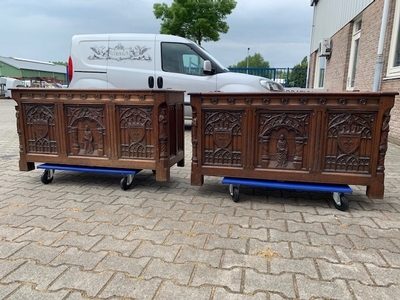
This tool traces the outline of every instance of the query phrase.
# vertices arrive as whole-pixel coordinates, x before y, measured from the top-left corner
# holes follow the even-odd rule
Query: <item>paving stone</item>
[[[209,223],[209,224],[213,223],[214,219],[215,219],[216,215],[215,213],[201,213],[189,212],[185,212],[180,219],[182,221],[196,221],[205,223]]]
[[[184,211],[183,210],[179,211],[171,210],[167,210],[160,208],[154,208],[148,213],[147,217],[154,218],[169,218],[173,220],[180,220],[184,213]]]
[[[323,260],[317,260],[318,269],[319,269],[322,279],[326,281],[332,281],[335,279],[345,279],[350,280],[355,279],[363,284],[373,284],[373,282],[368,274],[363,264],[357,263],[340,264],[327,262]]]
[[[203,248],[205,244],[207,239],[207,235],[203,234],[199,235],[196,235],[192,233],[183,233],[175,232],[171,234],[165,242],[166,245],[185,245],[192,246],[196,248]]]
[[[214,213],[218,215],[223,215],[220,217],[223,217],[234,216],[236,210],[234,206],[227,207],[225,206],[223,207],[215,205],[209,204],[204,204],[206,205],[201,205],[203,206],[202,213]]]
[[[308,244],[307,232],[283,232],[278,230],[272,229],[270,231],[270,241],[274,242],[285,241],[297,242],[305,244]]]
[[[287,299],[288,298],[296,298],[295,288],[294,287],[293,276],[290,274],[283,274],[275,275],[260,273],[255,271],[251,269],[245,269],[245,275],[244,292],[251,294],[257,292],[269,292],[278,293]]]
[[[380,252],[389,264],[390,267],[396,268],[400,268],[400,253],[398,252],[392,252],[385,250],[380,250]],[[379,266],[379,261],[380,260],[372,260],[372,259],[368,261],[373,263]],[[381,266],[385,267],[386,265],[385,266],[382,262],[380,265]]]
[[[189,262],[196,263],[201,263],[206,264],[212,267],[218,267],[221,262],[223,251],[218,249],[216,250],[206,250],[198,249],[188,246],[183,246],[180,251],[178,256],[175,261],[178,263],[185,263]]]
[[[320,234],[326,234],[326,232],[323,227],[321,223],[306,223],[288,220],[287,223],[287,227],[289,232],[312,232]],[[284,229],[282,229],[276,228],[279,230],[284,231]]]
[[[353,248],[353,244],[350,240],[350,238],[345,235],[324,235],[313,233],[308,233],[308,235],[310,239],[312,245],[317,246],[331,245],[332,246],[336,245],[337,246],[342,246],[348,248]]]
[[[351,241],[355,246],[358,249],[366,249],[370,248],[377,249],[383,249],[394,252],[399,251],[400,251],[400,248],[396,246],[397,245],[390,240],[391,239],[383,238],[375,239],[367,238],[363,238],[355,236],[348,236]]]
[[[107,254],[107,252],[98,252],[92,253],[94,252],[83,251],[73,247],[68,249],[62,253],[50,263],[54,266],[65,265],[72,265],[79,266],[86,270],[92,270]]]
[[[94,252],[101,251],[113,252],[118,253],[124,256],[130,256],[135,249],[139,246],[140,242],[141,241],[129,241],[116,239],[112,237],[108,236],[105,236],[95,245],[89,250]]]
[[[66,220],[71,221],[69,220],[74,220],[83,222],[90,218],[93,214],[93,212],[87,212],[82,210],[78,208],[69,208],[67,209],[66,209],[55,217],[54,219],[57,220],[61,220],[59,221],[65,222]]]
[[[27,221],[23,223],[23,227],[31,227],[40,228],[44,230],[50,231],[52,230],[64,222],[64,220],[62,220],[56,219],[39,216],[37,217],[31,218]],[[14,226],[17,226],[16,222],[15,224],[14,222]]]
[[[250,226],[250,219],[252,219],[248,216],[238,217],[234,216],[230,216],[222,214],[217,214],[215,219],[214,222],[216,224],[220,224],[220,225],[224,224],[228,224],[229,225],[234,224],[243,228],[249,228]]]
[[[61,289],[70,289],[82,291],[90,297],[95,297],[102,290],[106,283],[111,279],[112,273],[108,272],[97,273],[93,272],[82,271],[77,267],[71,267],[54,281],[48,289],[50,291],[57,291]]]
[[[209,286],[205,286],[197,288],[190,287],[186,286],[182,286],[170,281],[164,281],[161,286],[155,299],[160,300],[183,299],[209,300],[213,289]]]
[[[63,290],[55,292],[45,292],[39,291],[32,287],[27,285],[23,285],[13,293],[10,297],[10,299],[19,299],[40,300],[63,300],[68,295],[69,291],[65,290]]]
[[[28,242],[33,241],[38,243],[42,245],[50,245],[65,235],[65,232],[55,232],[51,231],[43,230],[40,228],[35,228],[14,240],[18,241],[22,241],[20,242],[26,241]]]
[[[18,268],[27,261],[22,260],[14,261],[5,260],[1,260],[0,263],[0,279],[6,276]]]
[[[102,236],[94,236],[80,235],[74,232],[71,232],[64,235],[52,244],[52,246],[63,246],[74,247],[78,248],[82,250],[88,250],[94,246],[96,244],[102,239]]]
[[[64,251],[65,251],[66,247],[57,247],[47,246],[34,242],[27,244],[22,248],[21,248],[10,257],[12,259],[16,259],[35,260],[39,263],[44,265],[49,263]]]
[[[88,223],[73,219],[68,219],[63,223],[59,226],[54,229],[53,231],[70,231],[78,233],[82,235],[86,235],[87,234],[95,228],[98,224],[97,222],[95,223]]]
[[[108,235],[118,239],[122,239],[126,237],[130,234],[132,230],[132,226],[116,226],[111,224],[105,223],[100,223],[91,231],[90,231],[89,235],[93,236],[98,235],[102,235],[106,236]]]
[[[151,217],[153,218],[147,217],[143,217],[136,215],[130,215],[125,218],[119,225],[122,226],[131,226],[135,227],[140,226],[138,227],[143,227],[150,230],[155,228],[156,224],[158,224],[162,218],[158,217],[157,218]]]
[[[68,268],[66,266],[52,267],[39,265],[32,261],[28,261],[15,270],[6,277],[2,279],[2,283],[8,283],[19,282],[30,283],[36,285],[36,288],[41,290],[46,288]]]
[[[136,227],[126,236],[126,240],[130,241],[134,240],[149,241],[154,243],[155,244],[163,244],[164,242],[170,234],[170,231],[166,230],[161,230],[157,231],[153,230],[148,230],[140,227]]]
[[[212,235],[214,236],[210,236],[204,248],[207,249],[230,249],[237,252],[238,253],[246,253],[247,238],[227,238],[219,237]]]
[[[313,259],[308,258],[302,259],[288,259],[282,258],[278,257],[273,257],[270,261],[270,273],[279,275],[280,274],[286,273],[301,274],[305,275],[309,278],[318,279],[318,273],[315,265]]]
[[[296,280],[299,292],[299,299],[329,299],[352,300],[353,298],[349,290],[345,281],[340,279],[335,280],[331,281],[324,281],[309,279],[302,275],[296,275]]]
[[[333,246],[339,258],[340,262],[346,264],[354,262],[365,263],[369,262],[373,262],[377,265],[382,266],[388,266],[383,257],[387,258],[384,253],[391,253],[385,250],[371,249],[361,249],[363,250],[356,249],[349,249],[341,247]],[[394,257],[400,258],[400,253]],[[383,256],[379,254],[379,252],[383,254]]]
[[[262,241],[268,241],[269,231],[267,228],[242,228],[238,226],[234,225],[232,227],[231,233],[231,237],[234,238],[243,238],[247,237],[254,238],[258,239]]]
[[[94,270],[100,272],[104,271],[119,272],[125,273],[132,277],[138,277],[143,271],[146,265],[149,263],[150,259],[149,257],[140,258],[128,257],[122,257],[115,253],[111,253],[104,258],[96,267]]]
[[[18,228],[12,227],[8,225],[0,225],[0,240],[12,241],[23,235],[28,232],[34,229],[32,227],[20,228]]]
[[[121,274],[116,274],[98,296],[102,298],[117,297],[132,299],[130,298],[147,300],[154,299],[154,297],[159,288],[162,281],[161,279],[155,278],[149,280],[145,280],[142,278],[128,278]]]
[[[154,228],[156,230],[162,230],[179,231],[183,233],[184,232],[190,232],[192,229],[195,222],[193,221],[179,221],[168,219],[164,219],[164,218],[160,220]]]
[[[6,241],[1,241],[0,246],[0,259],[8,258],[8,257],[12,255],[19,250],[28,244],[30,242],[24,242],[18,243]]]
[[[384,286],[393,285],[398,285],[400,281],[400,269],[384,267],[381,267],[368,263],[365,264],[373,279],[376,283],[378,285],[386,285]]]
[[[180,245],[162,245],[152,244],[151,242],[145,241],[140,243],[140,244],[132,255],[132,257],[142,257],[159,258],[167,262],[173,262],[178,254],[179,251],[181,247]]]
[[[266,293],[262,293],[246,294],[239,293],[241,294],[229,292],[225,289],[217,287],[215,290],[214,294],[212,299],[215,300],[266,300],[268,299]]]
[[[213,285],[227,288],[231,291],[238,292],[240,291],[242,272],[241,268],[234,268],[229,270],[213,268],[206,265],[200,264],[195,270],[193,277],[193,279],[190,284],[192,286]]]
[[[149,264],[141,275],[141,277],[148,280],[152,278],[160,278],[164,280],[171,280],[181,285],[187,285],[191,277],[195,264],[191,263],[184,263],[182,264],[165,262],[160,259],[152,259]]]
[[[400,292],[400,286],[396,285],[392,285],[387,287],[377,286],[372,286],[364,285],[358,282],[350,282],[350,285],[354,294],[357,299],[373,300],[377,299],[384,300],[389,300],[398,299]]]
[[[256,239],[250,239],[248,244],[249,248],[247,253],[251,255],[265,251],[267,251],[279,257],[288,258],[292,258],[290,247],[291,249],[291,247],[289,242],[270,242],[260,241]]]
[[[11,294],[16,290],[22,286],[18,283],[6,284],[1,284],[0,282],[0,299],[6,299],[7,296]],[[11,299],[13,298],[8,298]]]
[[[226,250],[223,256],[221,267],[225,269],[229,269],[237,267],[246,268],[251,268],[257,270],[258,272],[262,272],[267,273],[268,271],[268,259],[267,259],[260,255],[256,252],[249,254],[251,255],[245,254],[239,254],[234,252],[230,250]]]
[[[191,231],[193,233],[197,235],[202,234],[210,234],[217,235],[223,237],[228,237],[230,227],[228,226],[230,225],[223,225],[209,224],[200,222],[196,222],[196,223]]]

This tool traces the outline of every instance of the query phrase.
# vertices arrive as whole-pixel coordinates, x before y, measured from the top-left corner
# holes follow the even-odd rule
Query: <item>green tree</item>
[[[301,63],[294,66],[289,76],[289,86],[291,87],[295,87],[306,88],[307,70],[308,65],[307,56],[305,56],[301,62]]]
[[[254,55],[246,57],[245,59],[239,62],[235,65],[231,66],[228,67],[231,68],[248,68],[246,67],[253,68],[270,68],[270,66],[269,62],[264,60],[263,56],[259,53],[255,53]]]
[[[160,33],[165,34],[171,34],[187,38],[194,41],[201,46],[201,42],[218,41],[220,37],[219,33],[227,33],[229,29],[228,24],[224,20],[232,11],[236,6],[237,2],[234,0],[174,0],[170,7],[164,3],[155,3],[153,6],[153,12],[156,18],[162,20]]]

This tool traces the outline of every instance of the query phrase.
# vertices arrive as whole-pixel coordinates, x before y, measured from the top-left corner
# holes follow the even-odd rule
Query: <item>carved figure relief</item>
[[[287,166],[288,160],[288,146],[286,138],[283,134],[280,134],[279,138],[277,142],[277,156],[276,165],[277,167],[281,167],[283,168]]]
[[[67,117],[69,140],[69,153],[73,155],[100,156],[104,156],[104,139],[106,134],[105,127],[104,107],[90,106],[80,107],[82,106],[67,106],[66,110],[67,112]]]
[[[93,136],[90,127],[87,125],[86,124],[84,131],[84,136],[83,134],[84,140],[84,153],[87,154],[92,154],[94,150],[93,140]]]
[[[167,128],[167,123],[168,121],[165,107],[162,107],[160,111],[159,118],[159,137],[161,149],[160,153],[160,157],[162,158],[166,158],[167,156],[167,143],[168,139]]]
[[[303,150],[307,145],[308,139],[309,113],[278,113],[261,113],[259,117],[259,130],[260,160],[258,165],[265,168],[271,167],[280,168],[288,168],[301,169],[303,166]]]

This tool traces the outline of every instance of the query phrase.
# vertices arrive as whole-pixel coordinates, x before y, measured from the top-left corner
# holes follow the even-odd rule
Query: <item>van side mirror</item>
[[[203,64],[203,70],[204,74],[210,75],[213,74],[213,71],[211,62],[209,60],[205,60]]]

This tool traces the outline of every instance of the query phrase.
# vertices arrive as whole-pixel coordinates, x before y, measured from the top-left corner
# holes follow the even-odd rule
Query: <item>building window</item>
[[[362,20],[359,18],[354,21],[352,36],[352,39],[349,66],[347,84],[347,90],[353,90],[354,88],[355,81],[356,77],[357,61],[359,52],[359,45],[361,33],[362,24]]]
[[[319,49],[317,54],[315,71],[314,82],[314,88],[323,88],[324,86],[325,73],[326,65],[326,57],[324,56],[320,56],[321,52],[321,49]]]
[[[396,3],[395,11],[395,15],[393,25],[389,56],[387,72],[387,76],[390,77],[396,76],[396,77],[400,76],[400,37],[399,39],[400,31],[400,0],[397,0]]]

